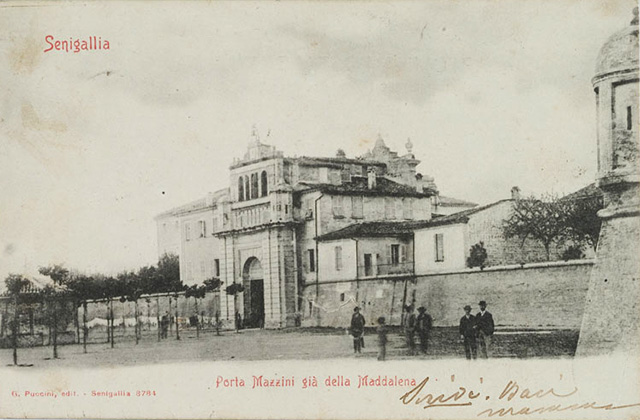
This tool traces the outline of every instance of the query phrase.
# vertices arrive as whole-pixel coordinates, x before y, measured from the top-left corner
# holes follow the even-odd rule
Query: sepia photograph
[[[633,0],[318,1],[172,1],[92,2],[0,1],[0,418],[229,418],[380,419],[439,418],[631,419],[640,416],[640,218],[638,8]]]

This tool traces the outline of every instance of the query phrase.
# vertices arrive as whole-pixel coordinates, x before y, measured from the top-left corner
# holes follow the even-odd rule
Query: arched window
[[[251,199],[254,199],[258,197],[258,177],[257,173],[253,173],[252,175],[251,173]]]
[[[238,180],[238,201],[243,201],[244,199],[244,184],[243,177],[239,177]]]
[[[248,176],[244,176],[245,190],[244,188],[245,196],[245,200],[249,200],[250,198],[250,189],[249,178]]]
[[[268,184],[267,177],[267,173],[266,171],[262,171],[261,176],[261,196],[266,196],[268,191]]]

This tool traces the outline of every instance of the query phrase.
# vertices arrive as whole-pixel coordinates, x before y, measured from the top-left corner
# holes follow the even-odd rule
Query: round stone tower
[[[595,76],[593,80],[597,108],[598,165],[597,183],[604,195],[604,209],[597,213],[603,221],[596,254],[596,261],[591,274],[577,352],[578,356],[640,351],[640,183],[638,122],[638,80],[639,76],[638,57],[638,9],[635,7],[633,20],[629,26],[613,35],[603,46],[598,57]]]

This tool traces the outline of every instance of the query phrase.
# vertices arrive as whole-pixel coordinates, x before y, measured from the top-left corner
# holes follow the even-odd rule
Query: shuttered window
[[[443,234],[436,234],[435,237],[435,260],[436,262],[440,262],[444,261],[444,251]]]

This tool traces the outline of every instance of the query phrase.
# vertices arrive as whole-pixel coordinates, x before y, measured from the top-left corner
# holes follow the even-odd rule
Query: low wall
[[[477,269],[424,275],[413,279],[394,279],[322,284],[317,286],[320,298],[316,299],[316,285],[309,285],[304,291],[305,300],[310,303],[305,309],[303,325],[310,326],[314,325],[340,327],[348,327],[355,302],[360,306],[368,325],[374,325],[378,316],[385,316],[388,324],[397,325],[401,322],[401,310],[404,295],[407,303],[414,303],[416,307],[425,306],[434,320],[434,326],[456,326],[464,312],[462,308],[467,304],[471,305],[475,314],[478,310],[478,302],[485,299],[488,303],[488,310],[493,314],[496,325],[505,327],[524,328],[561,328],[576,329],[580,327],[593,260],[582,260],[578,261],[531,264],[523,266],[494,267],[481,271]]]

